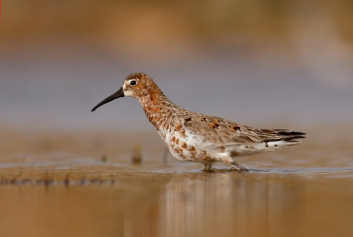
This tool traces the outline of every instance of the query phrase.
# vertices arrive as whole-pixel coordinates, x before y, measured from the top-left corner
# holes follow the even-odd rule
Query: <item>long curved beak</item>
[[[96,105],[91,111],[92,112],[96,110],[97,108],[101,106],[118,98],[123,97],[124,97],[124,94],[122,86],[118,91],[108,97]]]

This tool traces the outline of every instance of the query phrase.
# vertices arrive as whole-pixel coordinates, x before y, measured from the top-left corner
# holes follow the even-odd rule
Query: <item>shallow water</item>
[[[351,141],[344,136],[340,140],[327,138],[319,140],[308,139],[304,144],[277,152],[239,159],[240,163],[250,169],[249,173],[230,172],[228,166],[218,165],[213,173],[203,173],[199,164],[178,162],[169,156],[165,164],[162,159],[163,147],[157,136],[147,134],[139,136],[139,142],[144,145],[142,152],[143,163],[135,165],[130,162],[131,152],[136,145],[131,143],[134,137],[124,136],[125,142],[114,133],[84,135],[80,134],[61,134],[52,132],[44,134],[32,134],[27,138],[22,134],[1,131],[7,135],[7,140],[2,142],[2,156],[0,164],[0,236],[217,236],[353,236],[353,167]]]
[[[170,165],[160,166],[150,164],[142,167],[130,166],[121,167],[101,166],[78,167],[71,169],[68,183],[53,182],[33,183],[28,182],[3,185],[0,190],[0,229],[3,236],[169,236],[289,236],[351,236],[353,232],[352,220],[353,216],[353,169],[271,169],[253,170],[249,173],[240,173],[221,170],[207,174],[202,173],[193,166],[186,165],[181,168]],[[29,169],[23,168],[23,177],[30,176],[35,180],[45,180],[46,175],[50,175],[50,179],[57,180],[66,173],[63,169],[53,169],[46,174],[35,168]]]

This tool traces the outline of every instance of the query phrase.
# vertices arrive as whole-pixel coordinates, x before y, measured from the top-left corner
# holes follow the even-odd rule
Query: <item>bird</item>
[[[139,101],[148,119],[153,125],[173,156],[179,160],[184,161],[198,162],[204,165],[203,171],[208,172],[213,171],[212,167],[215,162],[222,162],[231,167],[231,170],[248,172],[249,170],[237,162],[235,158],[241,156],[245,156],[265,152],[277,150],[283,147],[301,144],[301,139],[305,138],[305,133],[284,129],[259,129],[233,122],[224,118],[193,112],[176,105],[167,98],[151,77],[144,73],[133,73],[127,76],[119,90],[97,104],[91,111],[92,112],[101,106],[116,99],[123,97],[134,97]]]

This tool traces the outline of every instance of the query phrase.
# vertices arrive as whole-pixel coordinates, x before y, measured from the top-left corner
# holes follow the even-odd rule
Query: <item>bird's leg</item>
[[[231,166],[231,171],[235,170],[237,171],[241,171],[248,172],[249,170],[233,160],[233,158],[229,157],[221,157],[223,158],[219,161],[222,161],[226,163]]]
[[[211,172],[212,170],[212,164],[213,166],[212,162],[204,162],[204,167],[203,172]]]
[[[234,161],[230,163],[232,165],[232,169],[236,169],[238,171],[242,171],[249,172],[249,170],[238,163]]]

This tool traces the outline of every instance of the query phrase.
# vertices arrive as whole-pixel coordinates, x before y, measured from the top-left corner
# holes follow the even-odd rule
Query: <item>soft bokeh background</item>
[[[89,112],[96,103],[118,89],[126,75],[133,72],[145,72],[154,78],[168,97],[177,104],[195,111],[222,116],[235,121],[255,126],[283,125],[298,129],[319,124],[330,124],[330,128],[343,124],[350,124],[353,120],[353,3],[349,1],[246,0],[194,1],[143,1],[80,0],[70,1],[19,0],[2,2],[2,11],[0,47],[0,91],[1,125],[19,128],[96,129],[152,130],[137,101],[130,98],[125,98],[105,106],[94,113]]]
[[[353,236],[353,189],[352,185],[353,169],[353,1],[339,0],[208,0],[201,1],[86,0],[3,0],[0,30],[0,236],[235,236]],[[301,145],[274,152],[238,159],[240,163],[250,169],[249,173],[229,172],[229,167],[217,163],[215,172],[205,174],[200,170],[203,164],[183,162],[170,158],[163,160],[165,146],[146,118],[138,102],[131,98],[121,98],[91,113],[92,107],[119,88],[127,74],[141,71],[151,75],[168,97],[177,104],[193,111],[221,116],[237,122],[263,128],[282,127],[307,132],[307,137]]]

